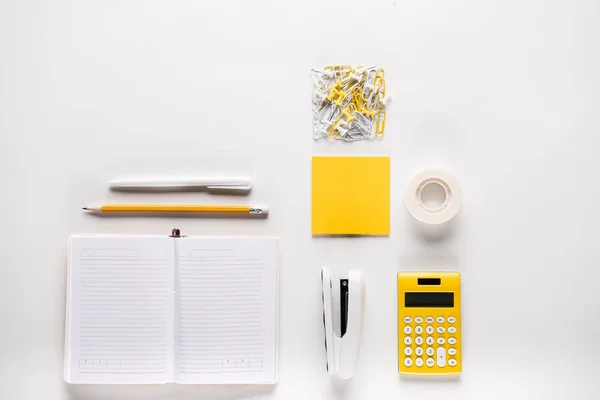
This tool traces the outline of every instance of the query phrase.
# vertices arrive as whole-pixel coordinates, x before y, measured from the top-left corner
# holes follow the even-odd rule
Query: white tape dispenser
[[[456,216],[462,204],[462,192],[461,188],[453,174],[439,167],[425,169],[416,174],[409,184],[405,196],[405,205],[410,214],[417,220],[428,225],[438,225],[446,223]]]

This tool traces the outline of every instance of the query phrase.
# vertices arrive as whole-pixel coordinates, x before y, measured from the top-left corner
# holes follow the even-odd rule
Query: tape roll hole
[[[442,179],[432,178],[421,183],[417,191],[417,195],[420,207],[426,211],[432,213],[436,213],[445,209],[449,204],[451,196],[451,191],[449,186]]]

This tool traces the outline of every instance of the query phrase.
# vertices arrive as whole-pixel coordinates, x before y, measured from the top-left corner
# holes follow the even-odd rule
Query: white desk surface
[[[598,225],[600,116],[600,18],[597,0],[454,0],[301,1],[275,5],[268,1],[88,1],[4,0],[0,6],[0,179],[2,183],[0,247],[0,399],[15,399],[355,399],[599,399],[600,318]],[[274,388],[175,386],[68,386],[62,380],[67,237],[71,232],[163,233],[175,226],[190,234],[273,235],[280,237],[280,380]],[[404,381],[397,374],[396,270],[418,268],[424,258],[457,267],[462,274],[464,371],[459,381],[441,382]],[[310,156],[318,154],[390,155],[392,159],[392,234],[385,238],[312,238],[310,232]],[[384,140],[349,144],[312,141],[309,69],[332,63],[377,64],[385,67],[388,88],[393,96]],[[326,264],[338,271],[361,267],[368,281],[365,323],[356,377],[344,386],[333,384],[325,371],[319,269]],[[426,241],[414,230],[401,198],[414,169],[434,163],[450,165],[463,185],[465,201],[455,228],[443,241]],[[250,169],[257,185],[250,198],[221,199],[207,194],[125,195],[107,191],[108,178],[130,172],[224,170],[233,166]],[[98,218],[80,212],[89,202],[124,201],[266,202],[272,213],[265,221],[180,218]]]

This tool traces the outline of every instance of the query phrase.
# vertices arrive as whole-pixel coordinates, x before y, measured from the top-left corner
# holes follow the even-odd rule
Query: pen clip
[[[217,183],[212,185],[207,185],[206,188],[209,192],[233,192],[242,193],[248,192],[252,189],[252,185],[250,184],[233,185],[229,184],[218,185]]]

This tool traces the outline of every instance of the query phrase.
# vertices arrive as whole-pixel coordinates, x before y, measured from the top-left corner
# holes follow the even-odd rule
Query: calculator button
[[[418,358],[415,360],[415,364],[417,367],[421,367],[423,364],[424,363],[422,358]]]
[[[419,346],[422,345],[424,341],[422,337],[419,336],[415,338],[415,344]]]
[[[412,318],[408,316],[406,316],[403,318],[403,322],[407,324],[410,324],[412,322]]]
[[[441,324],[445,322],[445,321],[444,317],[439,316],[439,317],[436,318],[436,322],[439,324]]]
[[[457,350],[455,348],[452,348],[448,349],[448,354],[451,356],[453,356],[457,354]]]
[[[405,347],[404,352],[405,355],[407,356],[411,356],[412,354],[412,349],[409,347]]]
[[[415,355],[419,357],[423,355],[424,351],[422,347],[417,347],[415,350]]]
[[[446,351],[444,347],[438,347],[437,350],[437,366],[440,367],[444,367],[446,364]]]
[[[426,362],[426,365],[429,367],[433,367],[435,364],[435,362],[433,358],[428,358]]]
[[[435,351],[434,350],[432,347],[428,347],[426,350],[426,354],[431,357],[432,356],[433,356]]]
[[[452,327],[454,326],[448,328],[448,333],[452,334],[456,333],[457,330],[456,327]]]
[[[408,336],[407,335],[404,339],[404,344],[407,345],[407,346],[412,344],[412,338]]]
[[[423,322],[423,318],[419,316],[420,317],[416,317],[415,319],[415,323],[420,324]]]
[[[434,322],[434,318],[432,317],[426,317],[426,321],[429,325],[430,324]]]
[[[407,367],[413,366],[412,365],[413,362],[412,359],[407,357],[407,358],[404,359],[404,365]]]
[[[412,333],[412,328],[409,326],[405,326],[404,329],[404,334],[406,334],[407,335]]]
[[[437,337],[437,342],[440,346],[441,345],[445,344],[446,340],[445,342],[445,338],[441,337],[439,337],[438,339]]]
[[[434,329],[433,326],[427,326],[426,328],[426,332],[429,336],[430,335],[434,333]]]
[[[423,328],[422,326],[418,326],[415,328],[415,332],[417,335],[421,335],[423,332]]]
[[[429,345],[433,345],[434,343],[434,338],[430,336],[426,338],[426,344]]]
[[[455,345],[457,343],[457,339],[453,337],[449,337],[451,338],[448,338],[448,344],[453,345]]]
[[[451,367],[453,367],[457,365],[457,361],[454,359],[449,359],[448,361],[448,365]]]
[[[456,318],[454,317],[448,317],[447,321],[449,322],[447,323],[454,324],[456,322]]]
[[[445,328],[443,327],[437,327],[437,329],[436,330],[438,334],[443,334],[445,332]]]

